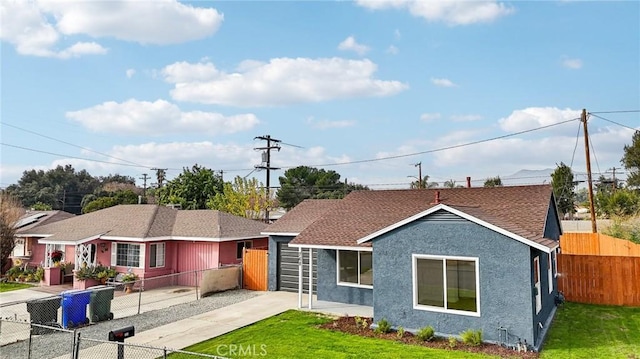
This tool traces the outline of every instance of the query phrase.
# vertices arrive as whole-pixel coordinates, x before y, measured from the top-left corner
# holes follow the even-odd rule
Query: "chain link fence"
[[[107,356],[91,354],[96,343],[114,347],[112,342],[102,343],[100,339],[84,338],[79,342],[79,333],[76,329],[92,324],[136,315],[198,300],[204,295],[218,291],[239,288],[241,279],[241,267],[234,266],[180,273],[139,280],[132,283],[117,283],[92,287],[85,290],[69,290],[56,295],[22,302],[4,303],[0,306],[0,358],[69,358],[70,352],[76,354],[86,349],[84,358],[103,358]],[[127,349],[133,353],[125,358],[162,358],[167,350],[140,346],[140,349]],[[190,358],[198,354],[183,352],[175,354],[171,358]],[[4,356],[10,346],[12,355]],[[171,354],[180,352],[172,349]]]
[[[175,349],[154,347],[150,346],[116,342],[99,339],[85,337],[78,331],[30,323],[19,322],[3,319],[0,322],[3,331],[26,333],[27,339],[3,346],[0,350],[0,359],[100,359],[106,358],[149,359],[169,358],[176,359],[187,359],[206,358],[225,359],[224,357]]]

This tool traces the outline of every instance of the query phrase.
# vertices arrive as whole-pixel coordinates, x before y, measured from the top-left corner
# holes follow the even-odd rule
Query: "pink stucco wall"
[[[220,264],[239,264],[243,261],[235,256],[237,256],[237,241],[229,241],[225,242],[220,242]],[[264,249],[268,248],[268,238],[261,238],[259,239],[246,240],[252,242],[252,248],[257,249],[257,248]]]

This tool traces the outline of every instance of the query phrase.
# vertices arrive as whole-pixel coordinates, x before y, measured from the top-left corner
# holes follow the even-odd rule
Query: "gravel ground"
[[[136,332],[141,332],[178,321],[183,319],[234,304],[262,294],[258,292],[245,290],[234,290],[215,294],[199,300],[173,306],[164,309],[147,312],[137,315],[103,322],[76,329],[81,338],[107,340],[109,331],[129,326],[134,326]],[[31,345],[31,355],[29,356],[28,340],[3,346],[0,350],[0,358],[15,359],[29,358],[34,359],[47,359],[70,354],[73,341],[73,332],[56,332],[52,334],[34,336]],[[0,330],[28,330],[29,326],[25,324],[11,324],[4,322]],[[82,346],[83,349],[88,342],[85,341]]]

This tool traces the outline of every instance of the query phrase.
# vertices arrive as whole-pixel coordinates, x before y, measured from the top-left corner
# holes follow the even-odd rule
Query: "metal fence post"
[[[28,353],[27,358],[30,359],[31,357],[32,342],[33,330],[33,326],[34,325],[30,324],[29,336],[28,343]]]
[[[165,346],[163,349],[163,359],[166,359],[167,357],[167,349]]]
[[[79,359],[80,343],[81,337],[80,339],[81,333],[74,330],[74,334],[73,349],[71,355],[72,359]]]
[[[195,286],[196,300],[198,300],[199,299],[198,292],[199,287],[198,276],[199,271],[195,270],[197,271],[194,271],[195,277]]]
[[[138,290],[139,294],[138,303],[138,309],[137,314],[139,315],[141,312],[141,302],[142,290],[140,287]],[[144,281],[144,280],[145,279],[141,280]],[[143,289],[143,284],[142,287]]]

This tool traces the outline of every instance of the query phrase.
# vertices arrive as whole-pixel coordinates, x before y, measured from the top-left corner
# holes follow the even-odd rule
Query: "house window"
[[[139,267],[140,263],[140,244],[122,243],[116,243],[116,261],[115,265],[119,266],[134,267]]]
[[[338,271],[338,284],[353,286],[361,286],[369,288],[372,288],[373,282],[372,252],[358,251],[342,251],[338,250],[337,255],[338,261],[337,265]]]
[[[547,264],[548,280],[548,292],[552,294],[553,288],[553,277],[554,279],[553,272],[553,256],[554,252],[552,251],[548,256]]]
[[[413,282],[414,308],[424,310],[479,316],[479,281],[478,258],[462,257],[447,257],[413,254]]]
[[[243,253],[245,248],[248,249],[252,248],[252,241],[238,241],[237,244],[237,254],[236,258],[240,260],[241,259],[243,258]]]
[[[556,250],[552,252],[553,260],[553,273],[554,277],[557,277],[558,275],[558,255],[559,249]]]
[[[149,263],[149,268],[165,267],[165,243],[156,243],[154,244],[150,244]]]

